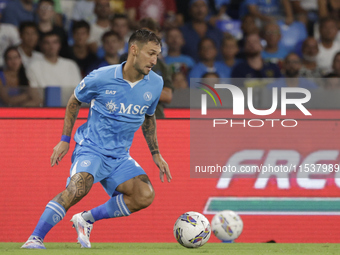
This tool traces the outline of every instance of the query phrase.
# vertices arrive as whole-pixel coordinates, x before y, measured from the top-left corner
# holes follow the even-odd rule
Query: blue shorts
[[[70,178],[68,176],[66,188],[69,183],[71,178],[75,173],[84,172],[90,173],[94,178],[94,183],[100,182],[105,190],[109,196],[113,196],[118,185],[130,179],[139,175],[146,174],[144,170],[141,167],[132,157],[128,156],[121,158],[114,158],[105,156],[101,154],[86,147],[81,146],[77,144],[73,153],[72,158],[72,165],[70,169]]]

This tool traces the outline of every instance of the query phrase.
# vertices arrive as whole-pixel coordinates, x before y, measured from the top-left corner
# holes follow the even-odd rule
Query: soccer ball
[[[190,211],[183,214],[179,217],[175,223],[173,231],[176,239],[182,246],[189,248],[196,248],[201,246],[205,244],[209,240],[211,233],[211,229],[210,224],[207,218],[203,215],[197,212]]]
[[[242,232],[243,228],[243,222],[239,215],[237,214],[233,211],[229,210],[225,210],[218,213],[213,217],[211,224],[212,230],[215,236],[222,241],[232,241],[239,237]]]

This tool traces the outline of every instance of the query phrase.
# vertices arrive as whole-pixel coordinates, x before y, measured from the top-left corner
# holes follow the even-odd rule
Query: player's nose
[[[157,57],[153,58],[152,57],[151,62],[152,66],[156,65],[157,61]]]

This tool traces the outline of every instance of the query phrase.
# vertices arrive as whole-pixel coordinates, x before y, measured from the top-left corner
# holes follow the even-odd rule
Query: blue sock
[[[32,236],[37,236],[41,238],[42,239],[44,239],[46,235],[51,229],[54,226],[61,220],[62,220],[66,213],[66,211],[63,206],[58,203],[54,201],[50,201],[46,206],[45,210],[41,216],[39,221],[37,225],[32,234]]]
[[[82,214],[83,218],[90,223],[92,223],[93,219],[95,221],[103,219],[120,217],[125,216],[129,216],[131,213],[127,207],[125,203],[123,198],[123,194],[121,194],[111,198],[105,203]]]

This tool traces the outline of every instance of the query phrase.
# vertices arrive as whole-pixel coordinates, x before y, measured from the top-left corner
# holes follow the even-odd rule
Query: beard
[[[150,72],[146,72],[143,70],[144,69],[139,66],[140,65],[135,64],[134,67],[137,72],[143,75],[148,75],[149,73]]]
[[[140,74],[144,75],[148,75],[149,73],[150,72],[146,72],[142,69],[136,69]]]

